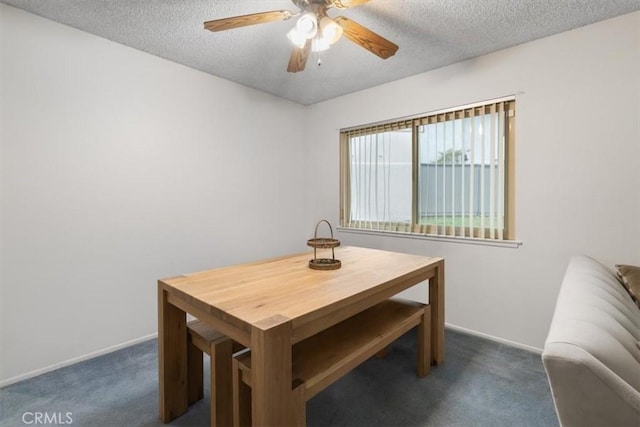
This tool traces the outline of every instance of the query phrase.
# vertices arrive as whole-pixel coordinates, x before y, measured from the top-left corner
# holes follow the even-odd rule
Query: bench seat
[[[371,357],[381,352],[391,343],[414,327],[418,327],[418,357],[417,372],[419,376],[426,376],[430,370],[430,306],[408,301],[391,299],[383,302],[337,324],[292,346],[292,387],[295,403],[294,414],[296,424],[304,425],[305,402]],[[235,355],[233,362],[234,425],[250,425],[250,397],[251,375],[251,351]]]

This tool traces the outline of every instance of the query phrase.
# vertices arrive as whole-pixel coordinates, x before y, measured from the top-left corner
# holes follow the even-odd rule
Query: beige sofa
[[[549,381],[559,421],[562,426],[621,426],[640,427],[640,310],[612,271],[587,256],[576,256],[571,259],[563,280],[550,329],[542,357]]]

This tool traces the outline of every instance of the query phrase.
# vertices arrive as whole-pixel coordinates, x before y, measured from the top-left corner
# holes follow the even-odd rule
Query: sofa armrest
[[[625,426],[636,427],[640,426],[640,393],[592,355],[580,347],[569,343],[553,342],[546,344],[542,357],[551,388],[560,424],[567,427],[578,426]]]

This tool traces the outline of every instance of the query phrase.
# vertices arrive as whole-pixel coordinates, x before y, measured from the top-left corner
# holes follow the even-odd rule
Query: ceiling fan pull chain
[[[323,64],[322,59],[322,51],[314,51],[312,50],[311,54],[312,58],[311,58],[314,63],[316,64],[317,68],[320,68],[322,65]]]

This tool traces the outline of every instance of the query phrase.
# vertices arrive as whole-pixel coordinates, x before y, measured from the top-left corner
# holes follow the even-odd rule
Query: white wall
[[[111,42],[0,4],[1,67],[0,82],[1,282],[1,323],[0,382],[154,333],[157,329],[156,308],[156,282],[158,278],[302,250],[310,228],[303,210],[305,189],[305,149],[299,126],[305,110],[294,104]]]
[[[342,128],[452,107],[513,94],[517,94],[516,141],[516,235],[525,245],[517,249],[340,233],[343,243],[443,257],[446,261],[446,323],[536,348],[543,346],[564,270],[571,255],[580,253],[589,254],[610,266],[622,262],[640,264],[640,123],[640,13],[634,13],[367,90],[324,102],[308,108],[309,136],[309,213],[338,222],[338,131]]]

